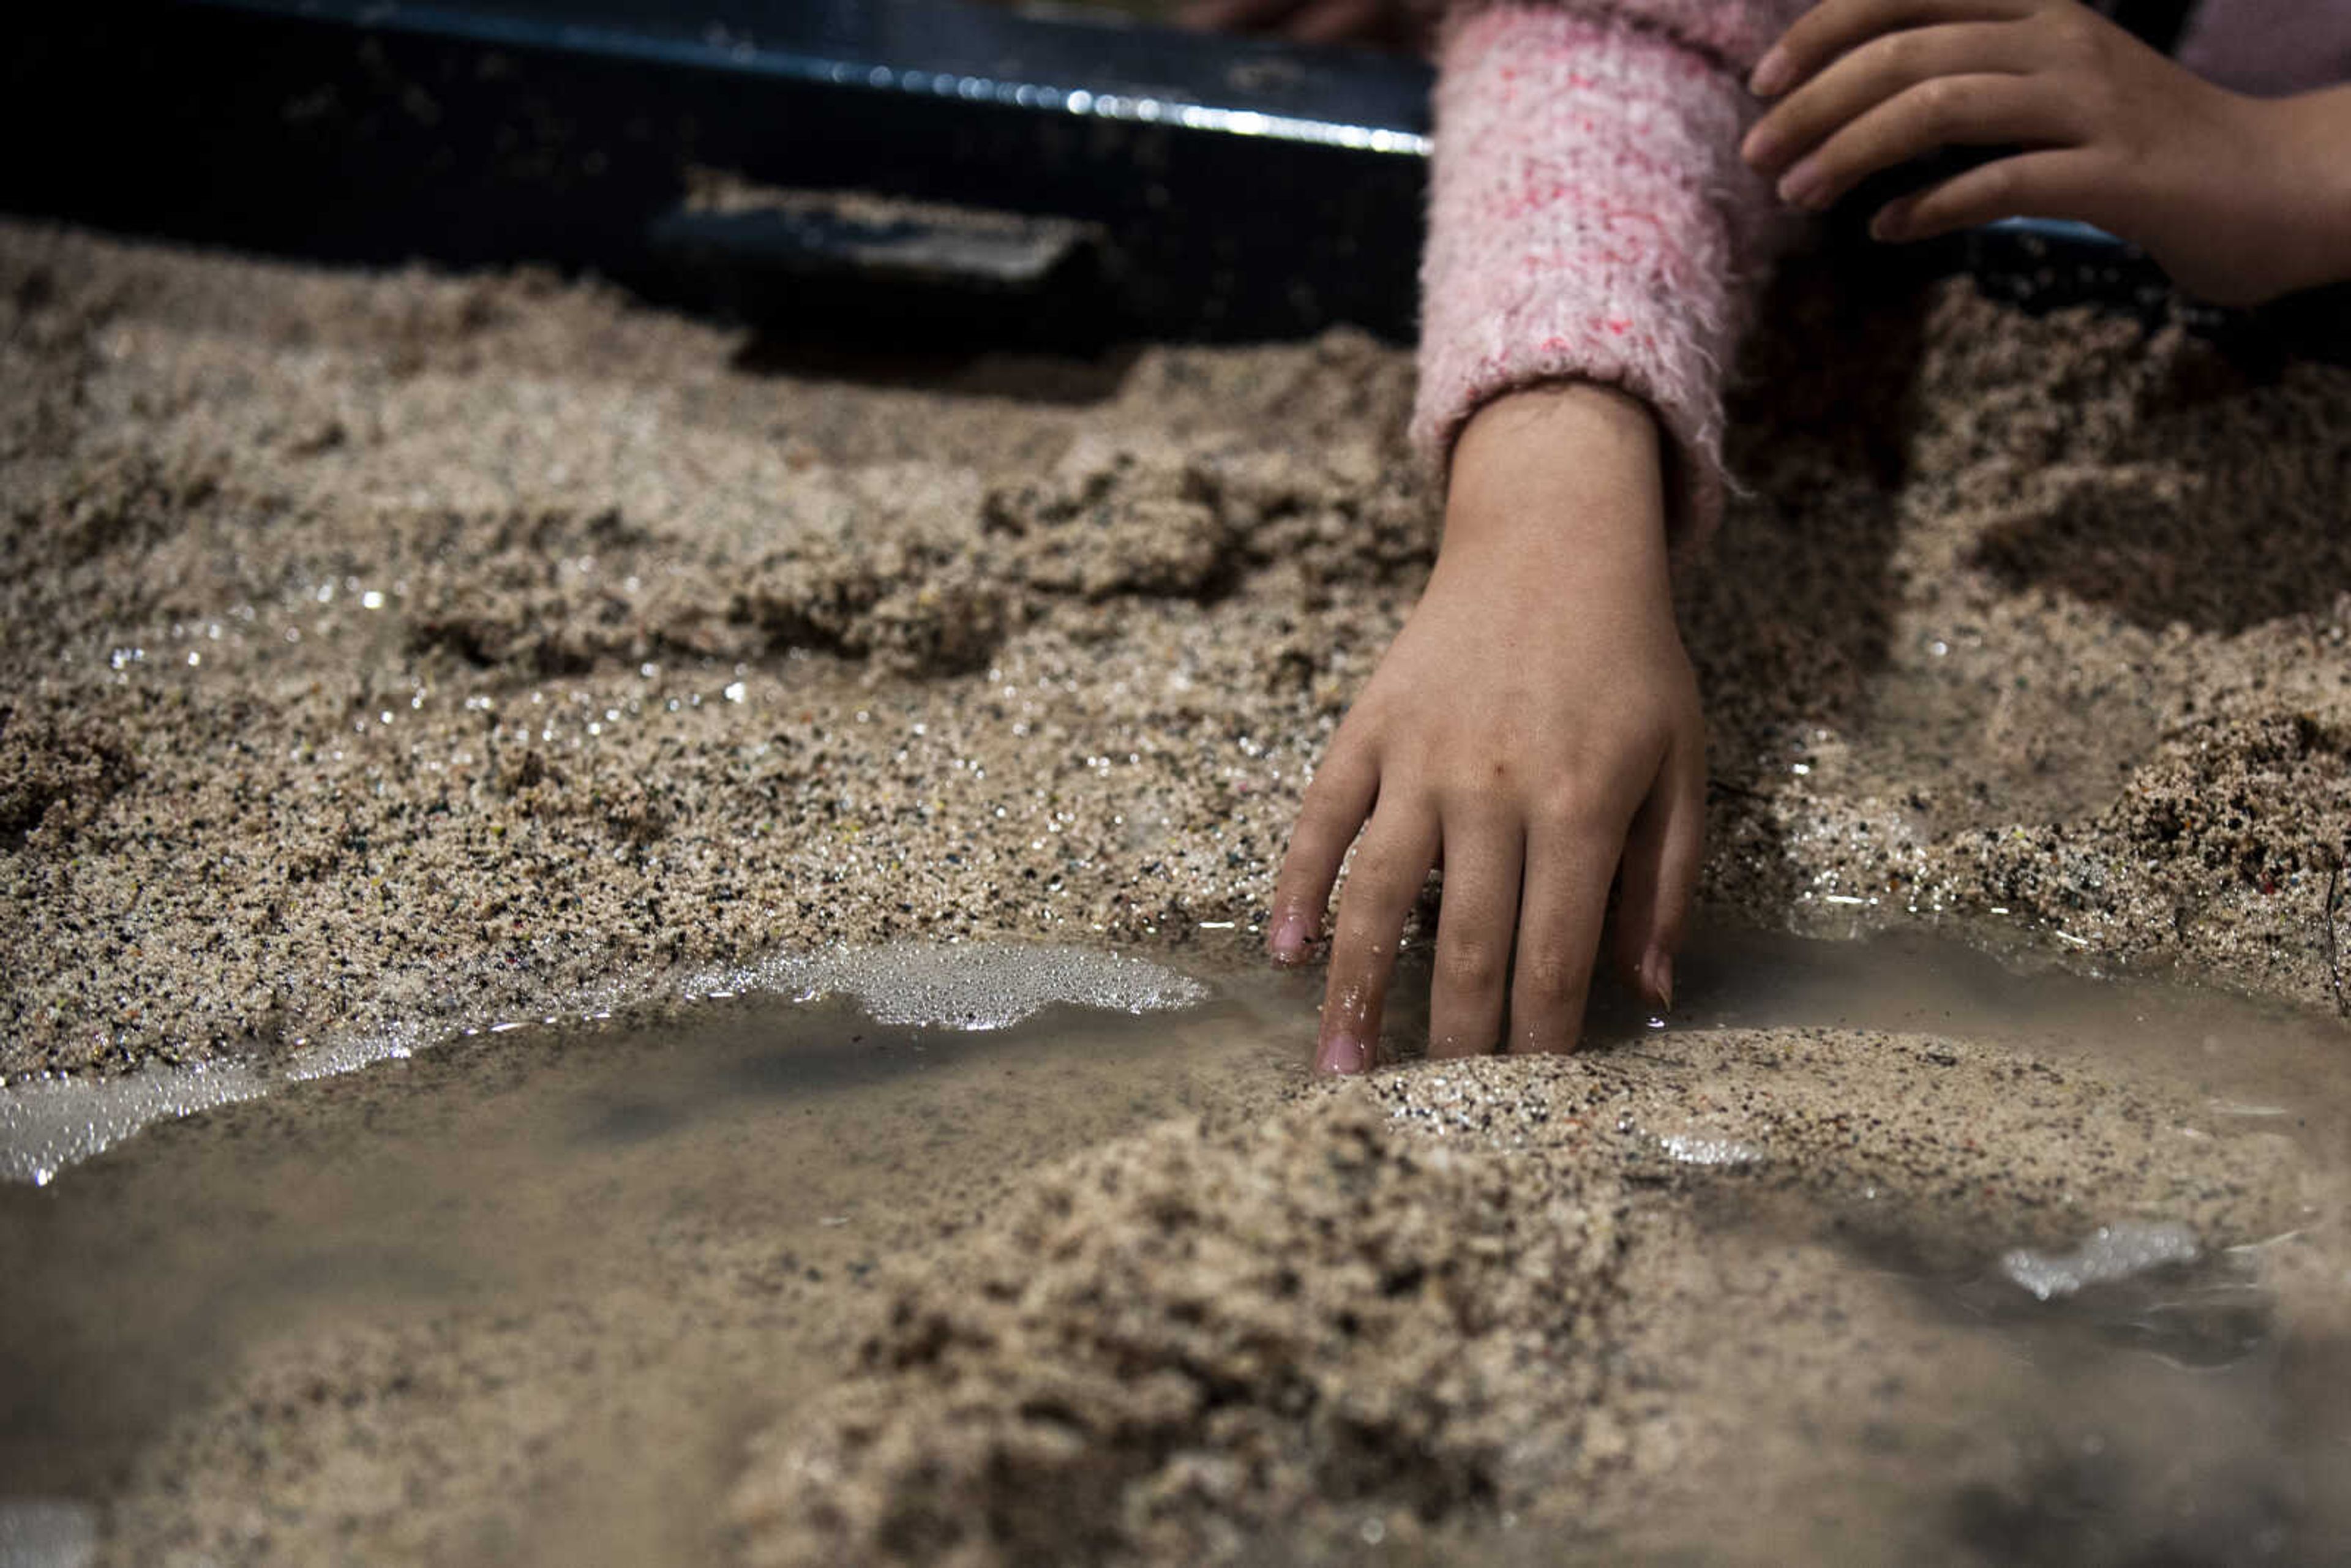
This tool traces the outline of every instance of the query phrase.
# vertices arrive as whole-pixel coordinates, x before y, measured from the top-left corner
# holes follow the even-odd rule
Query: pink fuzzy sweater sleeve
[[[1720,386],[1775,225],[1767,191],[1736,156],[1754,109],[1743,76],[1808,0],[1553,0],[1553,4],[1491,4],[1452,16],[1440,46],[1430,225],[1423,267],[1423,322],[1415,443],[1441,467],[1462,425],[1485,401],[1545,381],[1581,378],[1618,385],[1646,401],[1672,442],[1668,479],[1677,538],[1705,532],[1718,516],[1722,492]]]

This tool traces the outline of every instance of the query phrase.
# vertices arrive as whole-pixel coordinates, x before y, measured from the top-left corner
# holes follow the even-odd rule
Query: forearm
[[[1470,414],[1504,392],[1574,379],[1619,387],[1650,406],[1662,427],[1669,506],[1677,535],[1704,531],[1719,504],[1720,370],[1733,354],[1774,229],[1768,193],[1737,160],[1736,149],[1752,107],[1737,74],[1796,4],[1491,5],[1453,24],[1441,56],[1429,243],[1424,264],[1422,380],[1414,435],[1425,453],[1443,465]]]
[[[2283,172],[2275,199],[2287,221],[2280,225],[2284,243],[2294,247],[2286,266],[2292,287],[2304,287],[2351,280],[2351,84],[2261,103],[2257,110],[2270,120],[2280,153],[2274,165]]]

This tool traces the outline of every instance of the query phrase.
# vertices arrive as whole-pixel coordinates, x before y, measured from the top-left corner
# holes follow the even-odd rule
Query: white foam
[[[699,990],[767,991],[808,999],[834,993],[853,996],[877,1023],[986,1031],[1006,1028],[1056,1004],[1140,1013],[1189,1007],[1210,994],[1203,983],[1142,959],[1083,949],[955,944],[902,944],[880,948],[843,949],[813,955],[777,956],[764,963],[703,977]]]
[[[1195,1006],[1210,994],[1203,983],[1144,960],[1076,948],[1015,946],[906,944],[775,956],[747,967],[705,974],[670,989],[689,998],[758,991],[807,1000],[831,994],[849,994],[883,1025],[980,1030],[1006,1028],[1055,1004],[1138,1013]],[[40,1079],[0,1091],[0,1179],[46,1185],[68,1166],[96,1155],[152,1124],[265,1095],[284,1084],[332,1076],[413,1054],[432,1041],[412,1028],[352,1034],[306,1047],[274,1067],[226,1062],[151,1069],[121,1077]],[[618,989],[600,993],[588,1006],[606,1009],[625,997]],[[480,1026],[495,1033],[524,1026],[500,1019]]]
[[[2043,1301],[2073,1294],[2091,1285],[2114,1281],[2162,1266],[2193,1261],[2200,1254],[2193,1233],[2185,1225],[2172,1221],[2122,1221],[2098,1228],[2075,1251],[2066,1254],[2046,1254],[2022,1249],[2006,1253],[2001,1260],[2001,1270],[2015,1283]]]
[[[400,1028],[341,1037],[305,1047],[274,1066],[231,1061],[151,1068],[115,1078],[47,1077],[0,1090],[0,1179],[46,1185],[65,1169],[103,1152],[152,1124],[264,1096],[282,1085],[329,1077],[413,1054],[416,1030]]]
[[[0,1097],[0,1178],[45,1185],[66,1167],[95,1155],[149,1124],[260,1096],[270,1089],[273,1080],[247,1065],[226,1064],[150,1070],[118,1079],[54,1079],[18,1085]]]
[[[60,1500],[35,1499],[0,1499],[0,1568],[83,1568],[95,1560],[98,1542],[96,1511],[88,1504]]]
[[[1733,1139],[1686,1133],[1662,1134],[1657,1140],[1665,1153],[1671,1158],[1685,1164],[1711,1166],[1739,1166],[1758,1163],[1764,1158],[1763,1152],[1756,1146]]]

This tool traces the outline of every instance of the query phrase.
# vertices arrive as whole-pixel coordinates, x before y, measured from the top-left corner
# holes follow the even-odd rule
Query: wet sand
[[[0,1527],[26,1496],[97,1500],[110,1562],[1333,1561],[1378,1554],[1407,1561],[2018,1561],[2237,1560],[2227,1543],[2273,1538],[2272,1562],[2331,1562],[2345,1543],[2340,1192],[2351,1161],[2351,1062],[2342,1030],[2210,995],[2014,978],[1951,949],[1760,941],[1710,933],[1689,970],[1711,1001],[1676,1030],[1612,1015],[1582,1059],[1396,1071],[1365,1085],[1308,1087],[1294,1073],[1311,986],[1256,972],[1208,972],[1223,1000],[1148,1019],[1064,1010],[994,1035],[958,1036],[754,997],[477,1038],[162,1127],[41,1188],[0,1186],[0,1386],[17,1391],[0,1425]],[[2099,1233],[2126,1263],[2169,1265],[2101,1281]]]
[[[843,358],[724,332],[553,279],[350,276],[0,224],[0,1073],[87,1072],[288,1050],[392,1024],[432,1031],[835,939],[1034,937],[1219,957],[1249,944],[1307,769],[1413,600],[1434,541],[1432,497],[1401,448],[1409,357],[1354,335],[1254,350],[1147,348],[1098,361]],[[831,1367],[742,1469],[726,1539],[755,1559],[1339,1556],[1377,1535],[1391,1556],[1472,1534],[1496,1562],[1583,1530],[1628,1557],[1756,1539],[1703,1522],[1824,1511],[1873,1476],[1822,1477],[1805,1436],[1890,1400],[1889,1430],[1949,1432],[1943,1451],[1889,1450],[1888,1471],[1949,1473],[1981,1541],[2049,1543],[2048,1458],[1970,1434],[1951,1390],[1978,1388],[1987,1433],[2027,1398],[2012,1368],[1866,1271],[1811,1270],[1863,1188],[1906,1246],[2067,1248],[2119,1217],[2189,1223],[2209,1249],[2306,1230],[2262,1276],[2323,1362],[2343,1254],[2325,1160],[2239,1137],[2197,1139],[2193,1095],[1965,1040],[1781,1030],[1676,1038],[1671,1071],[1630,1057],[1398,1071],[1345,1090],[1263,1089],[1236,1112],[1102,1145],[1013,1189],[977,1232],[915,1247],[906,1279],[826,1301]],[[2351,826],[2351,373],[2304,366],[2256,376],[2180,331],[1994,308],[1960,285],[1883,299],[1797,271],[1742,374],[1733,464],[1750,488],[1681,592],[1713,729],[1707,902],[1741,922],[1830,936],[1932,925],[2033,966],[2197,977],[2314,1011],[2340,1006]],[[512,1478],[449,1434],[492,1407],[522,1434],[566,1344],[558,1312],[518,1326],[441,1321],[381,1355],[330,1341],[259,1357],[138,1461],[110,1523],[120,1561],[497,1555],[498,1540],[448,1532]],[[1761,1206],[1722,1221],[1695,1178],[1611,1116],[1774,1145]],[[1852,1548],[1883,1562],[1953,1539],[1943,1521]],[[2223,1487],[2196,1529],[2258,1531]],[[2199,1540],[2075,1542],[2085,1562]]]
[[[1223,1000],[1150,1019],[1069,1011],[977,1038],[871,1023],[850,1008],[742,998],[594,1025],[484,1036],[161,1128],[41,1189],[0,1187],[0,1385],[22,1390],[0,1433],[12,1492],[100,1500],[108,1563],[1206,1562],[1407,1561],[2234,1562],[2337,1560],[2346,1542],[2341,1191],[2351,1165],[2351,1061],[2344,1031],[2209,995],[2014,978],[1950,950],[1705,936],[1689,974],[1711,999],[1684,1030],[1612,1016],[1578,1060],[1398,1070],[1364,1085],[1305,1086],[1293,1067],[1311,987],[1259,972],[1209,974]]]

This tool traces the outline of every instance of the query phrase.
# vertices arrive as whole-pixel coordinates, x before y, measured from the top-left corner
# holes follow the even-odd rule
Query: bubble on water
[[[1671,1133],[1658,1137],[1659,1145],[1670,1158],[1681,1163],[1712,1166],[1739,1166],[1757,1163],[1765,1158],[1762,1151],[1755,1146],[1734,1139],[1686,1133]]]
[[[2124,1220],[2098,1228],[2074,1253],[2047,1254],[2020,1248],[2002,1256],[2000,1268],[2011,1281],[2043,1301],[2074,1294],[2089,1286],[2118,1281],[2156,1268],[2194,1261],[2200,1254],[2192,1230],[2179,1222]]]
[[[883,1025],[987,1030],[1007,1028],[1054,1004],[1139,1013],[1196,1006],[1210,994],[1203,983],[1143,959],[1072,947],[931,944],[904,944],[774,958],[756,967],[705,978],[704,986],[775,992],[806,998],[847,994]]]
[[[243,1064],[213,1064],[155,1070],[114,1079],[54,1079],[18,1085],[0,1097],[0,1178],[45,1185],[65,1168],[98,1154],[151,1123],[261,1096],[271,1087],[271,1077]]]
[[[835,993],[853,997],[882,1025],[989,1030],[1006,1028],[1056,1004],[1139,1013],[1193,1006],[1211,994],[1202,983],[1144,960],[1083,949],[1050,946],[908,944],[775,957],[745,968],[704,974],[655,995],[622,984],[574,998],[573,1007],[605,1009],[624,998],[694,1000],[758,991],[810,1000]],[[512,1019],[493,1019],[433,1031],[405,1024],[308,1042],[274,1067],[236,1061],[152,1068],[114,1078],[54,1078],[0,1088],[0,1180],[46,1185],[66,1168],[95,1156],[152,1124],[265,1095],[282,1085],[324,1078],[411,1056],[439,1040],[520,1030],[528,1025]]]
[[[87,1504],[71,1500],[42,1499],[0,1499],[0,1568],[82,1568],[96,1559],[98,1539],[96,1509]]]

